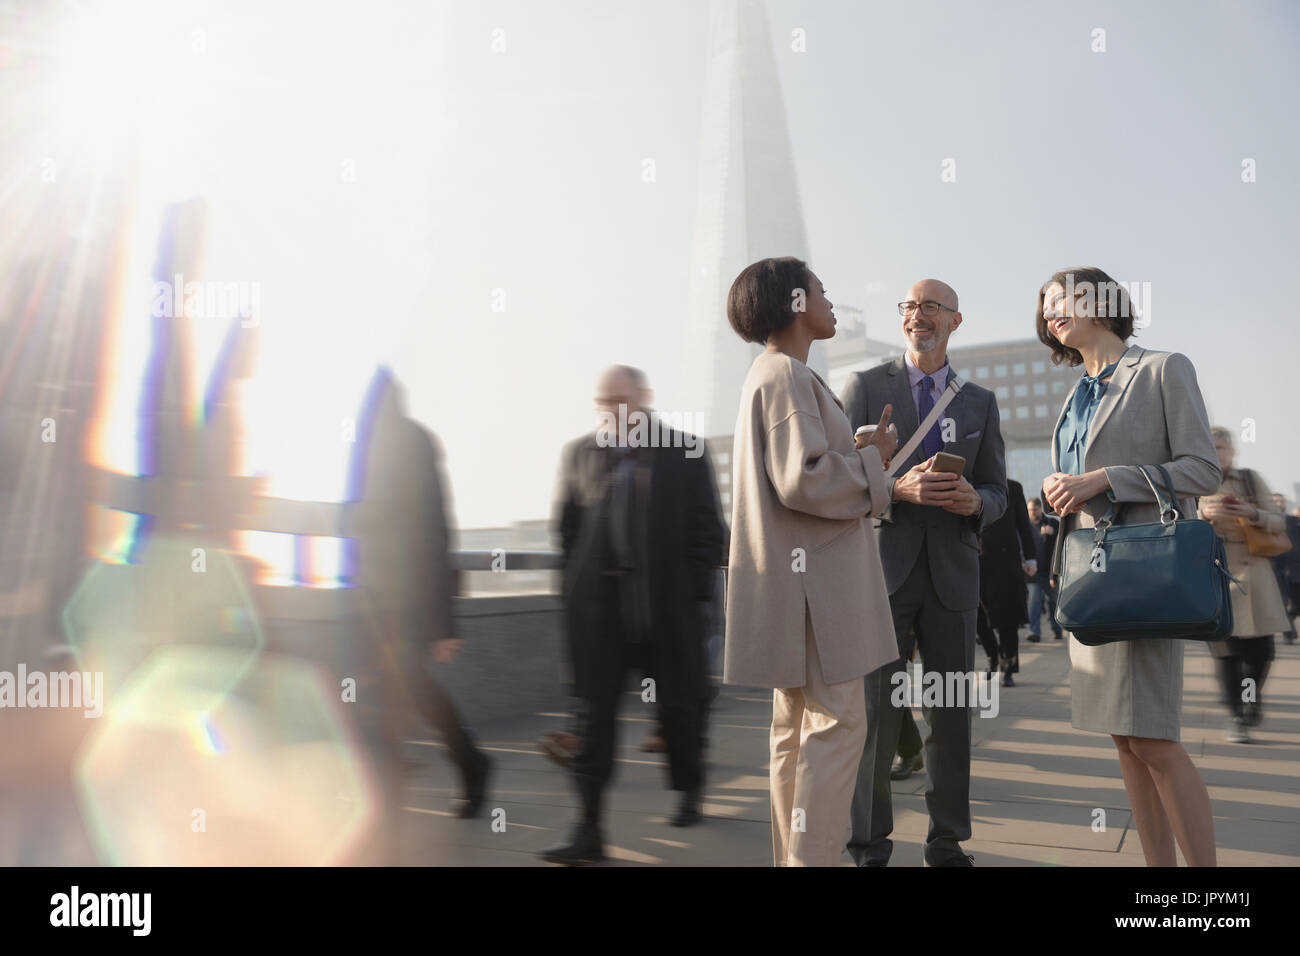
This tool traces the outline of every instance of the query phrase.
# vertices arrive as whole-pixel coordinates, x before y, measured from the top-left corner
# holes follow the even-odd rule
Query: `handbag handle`
[[[1175,522],[1180,518],[1181,514],[1176,506],[1172,481],[1165,467],[1159,463],[1151,466],[1159,471],[1169,495],[1168,499],[1162,499],[1159,491],[1152,482],[1146,470],[1146,466],[1139,466],[1152,489],[1156,497],[1160,511],[1162,524],[1167,524]],[[1173,515],[1169,522],[1165,520],[1166,515]]]
[[[1160,511],[1160,520],[1166,531],[1170,530],[1182,516],[1175,504],[1172,481],[1165,467],[1159,464],[1149,466],[1158,470],[1170,495],[1166,499],[1148,474],[1146,465],[1137,465],[1152,491]],[[1107,491],[1108,506],[1106,511],[1096,523],[1096,542],[1099,546],[1104,540],[1107,530],[1116,523],[1122,515],[1124,507],[1114,499],[1113,491]]]

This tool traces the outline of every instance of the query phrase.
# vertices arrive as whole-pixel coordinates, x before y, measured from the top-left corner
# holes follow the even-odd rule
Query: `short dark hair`
[[[806,262],[794,257],[765,258],[748,266],[736,277],[729,291],[726,307],[728,320],[738,335],[747,342],[766,343],[769,337],[787,327],[794,321],[793,301],[796,288],[807,292],[810,275]]]
[[[1063,288],[1080,290],[1075,297],[1091,295],[1094,305],[1094,315],[1098,322],[1126,342],[1134,335],[1134,313],[1127,290],[1101,269],[1094,267],[1077,267],[1056,272],[1039,290],[1037,303],[1036,326],[1038,339],[1052,350],[1051,361],[1055,366],[1065,362],[1072,367],[1083,363],[1082,355],[1075,349],[1064,346],[1049,330],[1044,315],[1045,292],[1052,284],[1060,284]]]
[[[1029,498],[1026,504],[1033,504],[1037,506],[1041,509],[1042,505],[1041,500],[1036,496]]]

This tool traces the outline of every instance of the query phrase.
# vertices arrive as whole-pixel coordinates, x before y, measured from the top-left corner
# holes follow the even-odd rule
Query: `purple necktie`
[[[932,410],[935,404],[932,394],[934,383],[933,377],[925,376],[920,382],[920,393],[918,405],[918,427]],[[943,444],[939,422],[936,421],[924,437],[922,443],[923,456],[927,459],[942,450]]]

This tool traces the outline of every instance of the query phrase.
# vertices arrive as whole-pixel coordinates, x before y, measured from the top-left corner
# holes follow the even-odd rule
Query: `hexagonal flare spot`
[[[62,612],[67,641],[76,649],[81,669],[103,672],[106,691],[111,697],[120,692],[135,669],[159,647],[197,646],[238,651],[247,667],[266,645],[263,630],[237,560],[229,553],[199,538],[158,536],[151,541],[137,564],[95,563],[86,574]],[[232,687],[242,672],[238,668],[230,674]]]
[[[297,659],[264,653],[249,667],[238,650],[170,646],[153,652],[109,706],[80,753],[76,765],[78,795],[96,848],[106,862],[125,865],[327,865],[344,862],[372,835],[380,817],[380,789],[357,737],[348,725],[343,705],[317,668]]]

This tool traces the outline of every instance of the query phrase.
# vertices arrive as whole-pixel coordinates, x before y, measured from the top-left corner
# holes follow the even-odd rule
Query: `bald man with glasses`
[[[891,503],[882,516],[878,536],[900,659],[865,677],[869,729],[853,802],[849,852],[858,866],[886,866],[891,856],[893,823],[889,765],[897,746],[904,708],[894,705],[897,675],[917,649],[925,672],[975,674],[976,621],[979,596],[979,534],[1005,511],[1007,500],[1004,449],[996,400],[991,390],[963,382],[959,390],[908,458],[897,462],[890,485]],[[892,404],[901,451],[956,376],[947,359],[947,340],[963,321],[954,289],[933,278],[915,283],[898,307],[909,349],[904,357],[850,376],[842,400],[853,428],[877,422],[885,405]],[[971,835],[969,802],[971,701],[946,700],[923,711],[931,731],[925,742],[926,800],[930,821],[922,861],[931,866],[971,866],[973,861],[959,845]],[[933,456],[943,450],[966,460],[960,475],[929,471]]]

